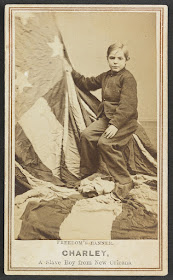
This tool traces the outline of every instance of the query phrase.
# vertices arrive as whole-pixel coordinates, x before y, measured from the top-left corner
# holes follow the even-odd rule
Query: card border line
[[[119,271],[163,271],[163,206],[163,202],[161,198],[163,197],[163,131],[163,38],[164,16],[164,7],[141,7],[130,7],[130,4],[128,8],[122,7],[112,7],[108,8],[102,7],[97,8],[97,7],[69,7],[27,7],[9,7],[9,22],[8,26],[9,30],[9,86],[8,115],[9,120],[8,133],[8,147],[10,152],[8,156],[8,186],[9,184],[8,193],[8,242],[8,261],[7,263],[8,271],[49,271],[47,272],[56,271]],[[31,267],[25,268],[21,267],[12,267],[11,259],[12,255],[11,249],[12,243],[12,234],[11,230],[12,214],[12,141],[13,137],[12,132],[12,105],[13,101],[12,90],[12,75],[13,57],[12,53],[13,47],[13,36],[12,27],[13,11],[30,11],[28,10],[48,11],[52,11],[57,12],[62,11],[70,11],[75,12],[79,11],[92,12],[107,12],[115,12],[117,11],[122,12],[126,11],[131,12],[139,11],[137,12],[160,12],[160,51],[159,55],[160,59],[160,72],[159,74],[160,78],[159,93],[160,105],[159,112],[160,110],[159,119],[159,126],[160,130],[159,135],[159,170],[160,181],[159,192],[159,216],[161,221],[159,224],[159,268],[96,268],[67,268],[45,268]]]

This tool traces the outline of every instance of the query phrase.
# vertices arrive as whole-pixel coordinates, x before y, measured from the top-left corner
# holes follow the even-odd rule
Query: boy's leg
[[[108,170],[115,181],[122,185],[132,185],[132,181],[130,175],[128,171],[123,157],[122,152],[126,146],[133,134],[137,128],[137,124],[136,120],[132,120],[118,130],[117,134],[112,138],[108,139],[104,137],[104,135],[101,136],[98,142],[98,145],[99,151],[103,159],[107,166]]]
[[[81,158],[80,167],[81,177],[85,176],[90,175],[96,171],[98,166],[98,149],[97,144],[100,137],[106,129],[108,125],[108,120],[104,117],[97,120],[90,125],[81,133],[80,142],[81,147],[80,154]]]

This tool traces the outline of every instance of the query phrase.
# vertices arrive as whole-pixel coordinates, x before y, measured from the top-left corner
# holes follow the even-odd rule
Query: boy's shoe
[[[115,187],[112,192],[112,197],[117,200],[117,198],[121,200],[125,199],[129,193],[130,191],[133,187],[134,185],[132,180],[131,182],[130,182],[126,184],[115,183]]]

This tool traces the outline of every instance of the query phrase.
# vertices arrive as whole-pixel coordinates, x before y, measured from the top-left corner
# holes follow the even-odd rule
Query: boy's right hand
[[[72,67],[71,66],[65,58],[64,61],[64,69],[66,72],[70,72],[71,74],[72,70]]]

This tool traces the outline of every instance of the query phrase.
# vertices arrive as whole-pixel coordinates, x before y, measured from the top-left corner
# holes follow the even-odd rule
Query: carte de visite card
[[[167,133],[167,31],[167,5],[26,5],[12,4],[5,7],[5,244],[4,253],[5,273],[11,275],[146,275],[162,276],[168,272],[167,210]]]

